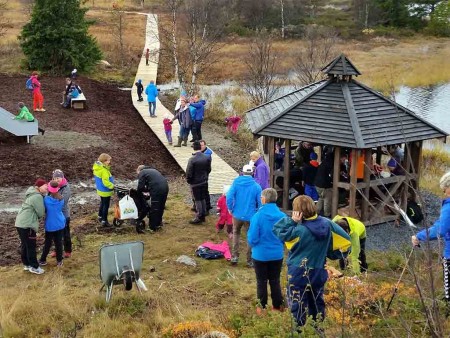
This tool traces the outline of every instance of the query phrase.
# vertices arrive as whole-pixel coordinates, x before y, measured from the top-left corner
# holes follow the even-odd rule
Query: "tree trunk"
[[[284,12],[284,0],[280,0],[281,10],[281,36],[284,40],[285,36],[285,29]]]
[[[179,66],[178,57],[177,40],[176,36],[177,20],[177,9],[176,4],[175,4],[172,9],[172,37],[173,51],[174,71],[174,76],[175,80],[178,85],[182,82],[181,81],[179,74]]]

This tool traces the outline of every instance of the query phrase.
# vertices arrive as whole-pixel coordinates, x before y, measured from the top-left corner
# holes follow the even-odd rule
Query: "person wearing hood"
[[[262,191],[261,198],[262,206],[250,220],[250,225],[247,236],[247,241],[251,249],[257,283],[257,296],[259,303],[257,310],[258,315],[266,308],[268,299],[267,286],[269,282],[271,293],[272,303],[273,309],[281,311],[283,306],[283,299],[280,282],[280,277],[284,253],[283,244],[273,233],[273,228],[276,223],[286,215],[276,206],[277,192],[274,188],[268,188]]]
[[[305,325],[308,316],[312,316],[313,321],[323,320],[325,316],[324,287],[328,277],[325,265],[328,251],[330,251],[332,222],[328,219],[318,215],[314,202],[309,196],[302,195],[294,198],[292,217],[285,217],[275,224],[273,232],[280,240],[284,241],[289,251],[287,262],[289,279],[288,284],[288,296],[292,314],[300,327]],[[337,225],[334,230],[345,239],[350,240],[349,236]]]
[[[413,246],[419,246],[420,242],[424,242],[428,240],[438,240],[443,237],[445,244],[442,257],[444,281],[444,298],[447,304],[447,311],[449,311],[450,305],[450,172],[448,172],[442,176],[439,183],[444,195],[440,216],[430,228],[424,229],[411,238]]]
[[[47,257],[53,243],[54,243],[56,252],[57,266],[60,267],[63,265],[63,246],[62,242],[66,219],[63,213],[64,202],[64,198],[59,192],[59,185],[57,181],[51,181],[48,185],[48,189],[49,195],[44,197],[44,202],[46,215],[45,224],[45,242],[41,257],[39,261],[39,265],[43,266],[47,265]]]
[[[138,101],[140,102],[143,101],[142,94],[144,89],[142,84],[142,80],[140,78],[135,84],[137,88]]]
[[[315,152],[310,152],[310,160],[302,169],[303,173],[302,178],[302,185],[304,188],[304,194],[312,198],[315,203],[320,199],[316,189],[315,184],[315,178],[318,170],[319,162],[317,161],[318,157]]]
[[[205,217],[208,211],[206,205],[208,176],[211,171],[211,159],[201,151],[201,146],[199,142],[195,140],[193,147],[194,152],[188,162],[186,170],[186,179],[191,188],[192,194],[194,200],[196,212],[196,217],[188,223],[192,224],[199,224],[205,222]]]
[[[261,187],[256,182],[252,176],[253,172],[253,166],[245,164],[242,171],[243,175],[235,178],[227,194],[226,199],[228,209],[232,216],[233,228],[232,255],[231,264],[238,265],[239,255],[239,246],[241,230],[243,227],[248,229],[250,220],[257,211],[261,205]],[[251,256],[251,249],[247,242],[247,253],[246,257],[248,266],[253,268],[253,264]]]
[[[21,242],[21,259],[24,266],[24,270],[36,274],[43,274],[44,270],[39,265],[36,254],[36,234],[39,229],[39,219],[45,215],[45,210],[43,198],[43,195],[47,193],[47,182],[43,179],[40,178],[35,181],[34,186],[28,188],[26,192],[26,198],[19,211],[16,218],[15,223]]]
[[[31,81],[33,89],[32,91],[33,97],[33,108],[34,112],[44,112],[46,111],[43,107],[44,98],[41,92],[41,84],[38,80],[39,76],[37,71],[33,71],[31,77]]]
[[[151,80],[149,84],[146,88],[145,91],[146,96],[147,94],[147,100],[149,105],[149,109],[150,117],[156,117],[156,99],[158,95],[158,90],[155,84],[154,80]]]
[[[149,230],[156,231],[163,225],[162,220],[169,189],[167,179],[157,170],[149,166],[139,165],[136,171],[138,175],[138,182],[137,191],[145,197],[148,193],[151,200],[150,204],[149,219]]]
[[[202,139],[202,133],[201,131],[202,123],[204,119],[204,108],[206,104],[206,100],[200,100],[198,95],[195,95],[192,99],[189,106],[191,116],[193,123],[192,128],[192,132],[193,138],[192,142],[196,140],[199,141]]]
[[[255,167],[254,170],[254,175],[253,175],[256,182],[260,185],[262,190],[263,190],[270,187],[269,180],[270,169],[258,151],[254,151],[250,153],[250,157],[251,163],[253,163]]]
[[[97,191],[97,193],[100,197],[101,200],[99,208],[98,217],[99,222],[101,222],[102,226],[107,227],[111,226],[107,219],[111,196],[113,195],[114,189],[114,178],[111,174],[111,156],[105,153],[102,153],[94,164],[92,168]]]
[[[71,195],[71,190],[68,182],[64,175],[63,171],[59,169],[55,169],[52,174],[53,181],[58,182],[59,194],[63,197],[64,203],[62,211],[65,218],[65,225],[63,233],[63,238],[64,258],[70,258],[72,251],[72,246],[70,230],[70,211],[69,202]],[[51,257],[56,257],[56,251],[52,251]]]

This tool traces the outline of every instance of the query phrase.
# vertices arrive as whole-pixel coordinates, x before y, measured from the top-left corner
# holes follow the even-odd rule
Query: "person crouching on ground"
[[[232,239],[232,230],[233,232],[232,218],[231,214],[230,214],[226,204],[226,195],[229,190],[230,186],[228,185],[224,185],[223,190],[223,194],[219,198],[217,202],[217,214],[219,217],[216,223],[216,232],[218,233],[226,227],[226,231],[230,239]]]
[[[98,221],[101,222],[102,226],[107,227],[111,226],[107,219],[111,196],[113,195],[114,189],[114,178],[111,174],[111,156],[105,153],[102,153],[92,167],[94,176],[97,192],[101,199],[99,208],[98,217]]]
[[[48,185],[48,189],[49,195],[44,197],[44,202],[46,215],[45,224],[45,243],[39,263],[39,265],[43,266],[47,265],[47,256],[53,243],[54,243],[56,252],[57,266],[60,267],[63,265],[63,243],[62,243],[66,219],[63,214],[64,200],[63,196],[59,192],[59,184],[55,181],[51,181]]]
[[[333,221],[341,227],[344,231],[350,235],[351,241],[351,247],[352,249],[350,255],[352,266],[352,270],[357,276],[361,273],[366,272],[368,267],[366,260],[365,248],[366,238],[366,232],[365,225],[357,219],[349,217],[342,217],[338,215],[334,217]],[[340,258],[339,261],[340,267],[342,270],[346,268],[347,264],[347,260]]]
[[[62,210],[65,218],[65,227],[63,233],[63,238],[64,258],[68,258],[71,257],[72,250],[72,246],[70,230],[70,213],[69,200],[71,196],[71,190],[67,180],[64,175],[63,171],[59,169],[53,170],[52,176],[53,180],[58,183],[59,190],[59,194],[63,197],[64,205]],[[56,251],[51,252],[51,257],[56,257]]]
[[[235,178],[227,194],[226,199],[227,206],[232,216],[233,228],[233,235],[232,252],[231,265],[237,265],[239,258],[240,233],[242,228],[248,229],[251,217],[255,214],[261,205],[261,188],[252,176],[253,172],[253,166],[245,164],[242,171],[244,175]],[[247,251],[246,258],[248,267],[253,267],[253,264],[251,256],[251,249],[247,242]]]
[[[443,264],[444,286],[444,296],[447,308],[447,315],[449,314],[450,304],[450,172],[448,172],[440,178],[440,187],[444,194],[440,216],[438,220],[436,220],[432,227],[421,231],[411,238],[413,246],[418,246],[422,242],[429,240],[436,240],[444,237],[445,243],[442,260]]]
[[[35,120],[34,116],[32,114],[23,102],[18,102],[18,106],[19,114],[11,119],[16,120],[22,120],[28,122],[34,122]],[[43,136],[45,132],[46,131],[38,126],[38,132],[40,132]]]
[[[39,219],[45,215],[45,210],[43,198],[43,195],[47,193],[47,182],[43,179],[40,178],[35,181],[34,186],[28,188],[26,192],[26,198],[17,215],[15,223],[21,242],[21,259],[24,266],[24,270],[36,274],[43,274],[44,270],[39,265],[36,254],[36,234],[39,228]]]
[[[282,310],[283,303],[283,299],[280,282],[280,277],[284,253],[283,244],[273,233],[273,226],[280,220],[286,216],[276,205],[277,191],[271,187],[262,191],[261,198],[262,206],[250,220],[250,225],[247,236],[247,241],[251,248],[257,283],[257,295],[258,301],[257,314],[261,314],[262,310],[266,308],[268,299],[267,284],[269,282],[271,292],[272,304],[274,310]]]

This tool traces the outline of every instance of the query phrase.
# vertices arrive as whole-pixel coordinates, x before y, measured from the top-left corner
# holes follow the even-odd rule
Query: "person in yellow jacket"
[[[334,217],[333,221],[341,227],[346,232],[350,235],[351,241],[351,251],[350,255],[352,267],[353,272],[358,275],[363,272],[366,272],[368,266],[366,260],[365,248],[366,236],[366,232],[365,225],[357,219],[349,217],[343,217],[338,215]],[[341,270],[346,268],[346,262],[343,258],[339,260]]]
[[[111,168],[111,156],[105,153],[102,153],[92,167],[94,176],[97,192],[101,199],[98,215],[98,219],[101,224],[106,227],[110,225],[107,219],[108,211],[110,203],[110,199],[114,192],[114,179],[110,172]]]

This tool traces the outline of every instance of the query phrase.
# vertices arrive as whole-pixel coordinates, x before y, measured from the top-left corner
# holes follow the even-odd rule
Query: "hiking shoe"
[[[30,267],[28,271],[31,273],[40,275],[41,274],[42,274],[46,271],[44,270],[40,267],[36,268]]]
[[[63,254],[64,258],[70,258],[71,256],[71,252],[64,252],[64,256]]]
[[[102,221],[102,217],[100,216],[98,216],[97,219],[100,224]]]
[[[50,255],[52,258],[56,257],[56,251],[52,251],[50,254]]]
[[[62,267],[63,265],[63,261],[59,261],[61,262],[57,262],[57,267]]]
[[[190,210],[196,212],[197,211],[195,206],[193,206],[193,208],[192,206]]]
[[[40,266],[46,266],[47,264],[47,262],[45,261],[40,261],[38,262]]]
[[[111,227],[112,226],[109,222],[105,221],[103,221],[101,223],[103,228],[104,227]]]
[[[254,263],[252,262],[247,262],[247,267],[250,268],[254,268]]]
[[[238,259],[237,257],[233,257],[230,261],[230,263],[232,266],[236,266],[238,263]]]
[[[28,266],[24,265],[23,268],[24,271],[29,271],[30,267],[31,266]]]
[[[284,312],[285,310],[284,306],[279,306],[281,307],[276,308],[278,307],[272,307],[272,311]]]
[[[204,216],[203,218],[197,218],[196,216],[196,218],[188,222],[191,224],[200,224],[204,222],[205,222]]]
[[[258,316],[262,316],[266,314],[266,309],[258,306],[257,308],[256,306],[256,313]]]

